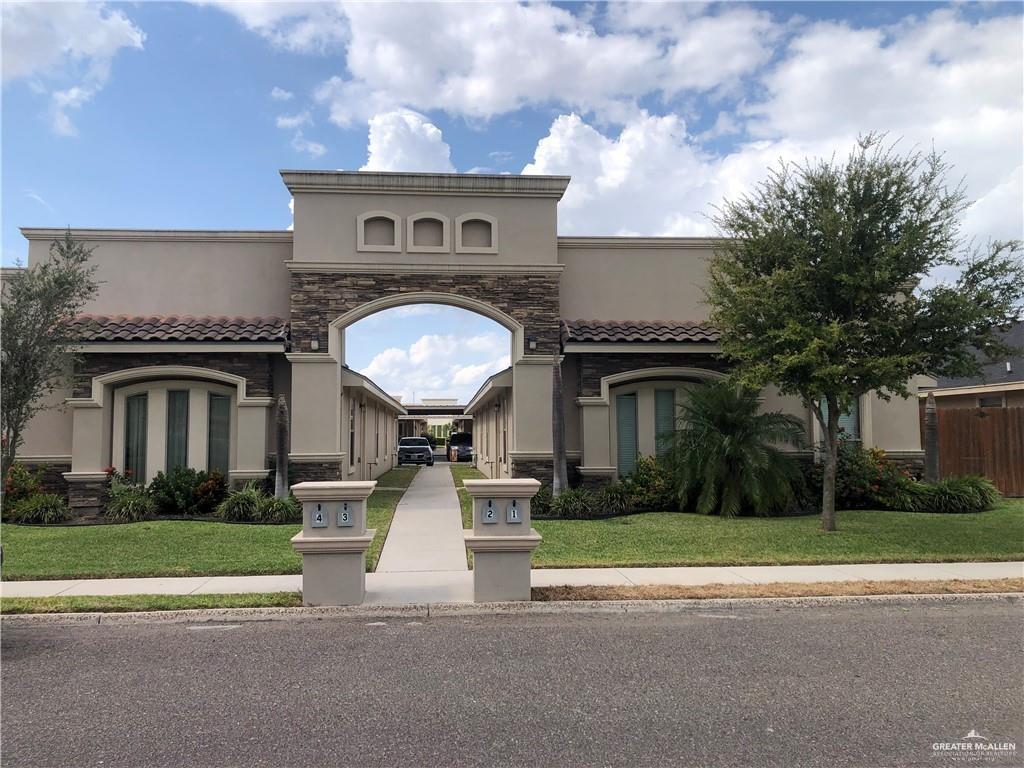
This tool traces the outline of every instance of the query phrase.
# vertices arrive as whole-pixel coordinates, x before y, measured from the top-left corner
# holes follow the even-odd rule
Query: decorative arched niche
[[[372,252],[401,252],[401,219],[396,215],[387,211],[370,211],[357,216],[357,250]]]
[[[456,220],[456,253],[498,254],[498,224],[496,218],[487,214],[476,212],[460,215]]]
[[[447,253],[451,251],[450,240],[450,219],[442,214],[434,212],[423,212],[407,217],[407,251],[411,253],[415,252],[426,253]]]

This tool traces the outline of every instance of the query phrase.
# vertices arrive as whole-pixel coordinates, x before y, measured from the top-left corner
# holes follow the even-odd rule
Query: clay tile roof
[[[145,316],[107,316],[86,314],[77,316],[70,324],[83,342],[284,342],[289,338],[287,321],[277,317]]]
[[[562,322],[562,343],[605,343],[650,342],[676,343],[681,342],[698,343],[702,342],[714,343],[719,340],[721,334],[708,322],[686,321],[618,321],[572,320]]]

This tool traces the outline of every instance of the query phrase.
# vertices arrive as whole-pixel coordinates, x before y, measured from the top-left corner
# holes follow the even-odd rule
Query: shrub
[[[641,456],[637,458],[634,471],[622,481],[622,485],[626,488],[631,498],[631,506],[634,511],[661,511],[678,510],[679,505],[673,482],[671,473],[664,463],[652,457]]]
[[[999,498],[999,493],[993,484],[985,478],[977,476],[949,477],[933,485],[909,481],[900,497],[893,500],[894,508],[912,512],[951,514],[977,513],[990,508]]]
[[[782,445],[799,446],[803,445],[804,425],[800,420],[780,411],[762,413],[759,393],[739,388],[728,382],[717,382],[694,389],[679,409],[677,428],[673,435],[666,458],[678,495],[680,509],[694,508],[700,514],[718,514],[724,517],[752,513],[765,516],[785,509],[793,503],[800,475],[792,458],[778,448]]]
[[[250,481],[240,490],[232,491],[220,502],[215,511],[215,516],[224,520],[249,522],[257,519],[257,510],[261,501],[266,496],[260,492],[255,481]]]
[[[3,517],[4,522],[27,524],[53,524],[68,520],[71,516],[71,512],[65,500],[60,495],[49,493],[36,493],[17,501],[4,504]]]
[[[5,504],[13,503],[43,492],[42,478],[43,468],[32,471],[20,462],[15,462],[9,467],[4,487],[4,498]]]
[[[884,451],[880,449],[864,449],[852,443],[841,443],[837,457],[836,484],[836,509],[868,509],[872,508],[903,509],[908,502],[906,497],[914,491],[908,489],[914,481],[910,472],[887,459]],[[820,509],[821,499],[823,465],[809,463],[803,466],[804,488],[800,495],[800,504],[810,509]]]
[[[105,510],[106,518],[121,522],[132,522],[156,516],[157,505],[148,491],[141,485],[114,480],[111,484]]]
[[[603,488],[596,494],[593,512],[595,517],[611,517],[629,514],[635,511],[632,494],[628,488],[622,484],[613,484]]]
[[[588,519],[594,516],[594,511],[596,499],[592,491],[582,488],[564,490],[551,501],[550,516],[561,519]]]
[[[254,521],[261,523],[289,523],[302,521],[302,508],[298,500],[291,496],[282,499],[274,496],[262,496],[256,504]]]
[[[226,493],[226,485],[220,473],[208,473],[185,467],[177,467],[167,473],[159,472],[149,486],[149,491],[156,504],[158,514],[170,516],[201,516],[213,514]]]
[[[552,497],[551,487],[546,485],[541,487],[537,494],[533,498],[530,503],[531,517],[546,517],[551,515]]]

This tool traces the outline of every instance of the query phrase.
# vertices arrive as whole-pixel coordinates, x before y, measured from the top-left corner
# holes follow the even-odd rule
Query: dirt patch
[[[1000,579],[856,581],[801,583],[749,584],[717,584],[694,586],[573,586],[536,587],[531,590],[533,601],[614,600],[660,600],[685,599],[799,597],[920,594],[956,594],[1024,592],[1024,578],[1006,578]]]

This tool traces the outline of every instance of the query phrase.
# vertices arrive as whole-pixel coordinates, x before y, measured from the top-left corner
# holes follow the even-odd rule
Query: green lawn
[[[2,576],[6,580],[175,576],[301,573],[301,560],[288,541],[301,529],[301,525],[264,525],[187,521],[158,520],[117,525],[35,527],[5,524],[0,527],[4,556]],[[373,571],[402,491],[377,491],[369,497],[367,526],[378,530],[367,554],[367,569]]]
[[[297,592],[274,593],[222,594],[194,595],[136,595],[23,598],[5,598],[0,601],[0,614],[106,612],[155,611],[189,610],[215,608],[292,607],[302,606],[301,595]]]
[[[533,556],[533,566],[546,567],[808,564],[855,562],[908,562],[1024,559],[1024,499],[1003,500],[996,508],[979,514],[950,515],[876,511],[841,511],[838,516],[838,533],[821,533],[817,516],[790,518],[747,518],[725,519],[680,513],[649,513],[597,521],[533,521],[544,541]]]
[[[413,480],[419,470],[418,466],[405,466],[401,467],[395,467],[377,478],[377,488],[398,488],[407,489]]]
[[[463,481],[469,479],[486,479],[484,474],[474,467],[468,464],[452,463],[450,467],[457,491],[461,508],[463,529],[469,529],[473,528],[472,505],[472,499],[468,492],[463,485]]]

